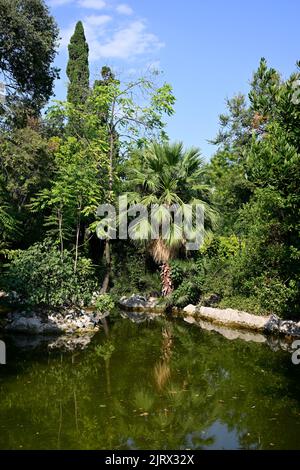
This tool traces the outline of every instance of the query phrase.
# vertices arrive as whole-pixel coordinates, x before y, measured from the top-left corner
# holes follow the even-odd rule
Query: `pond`
[[[45,344],[32,350],[25,349],[12,338],[6,338],[7,350],[7,365],[0,367],[0,449],[250,449],[300,449],[300,366],[292,365],[290,353],[282,351],[273,352],[267,345],[239,340],[229,341],[216,332],[205,331],[195,325],[188,325],[181,321],[170,321],[163,319],[137,324],[124,318],[110,323],[108,331],[98,333],[84,351],[71,352],[49,351]]]

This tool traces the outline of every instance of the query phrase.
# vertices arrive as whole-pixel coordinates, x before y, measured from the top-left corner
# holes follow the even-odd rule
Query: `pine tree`
[[[84,104],[87,98],[89,89],[89,63],[88,59],[89,51],[89,47],[86,41],[84,29],[82,22],[80,20],[76,25],[75,30],[68,47],[69,53],[69,59],[67,67],[67,74],[69,81],[67,99],[71,104],[77,105]]]

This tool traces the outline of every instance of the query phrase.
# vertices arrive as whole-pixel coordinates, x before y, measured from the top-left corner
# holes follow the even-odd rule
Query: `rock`
[[[150,308],[154,308],[157,307],[159,303],[159,299],[155,297],[149,297],[148,302],[147,300],[147,304]]]
[[[298,323],[291,321],[281,321],[280,324],[279,329],[279,333],[282,334],[289,336],[298,337],[300,337],[300,327],[298,324]]]
[[[35,316],[31,317],[28,317],[20,316],[16,318],[5,328],[9,331],[13,331],[21,333],[27,332],[25,333],[29,334],[42,334],[44,331],[44,326],[40,319]]]
[[[45,335],[56,335],[60,333],[60,329],[59,329],[58,325],[50,323],[46,323],[44,324],[43,333]]]
[[[199,317],[216,323],[238,328],[252,329],[258,331],[263,331],[267,322],[269,317],[258,316],[245,312],[232,309],[221,309],[201,306],[196,312]]]
[[[267,343],[270,349],[275,352],[281,349],[280,346],[280,341],[279,336],[275,336],[269,335],[267,337]]]
[[[187,323],[191,324],[195,324],[196,322],[196,321],[195,317],[191,315],[186,315],[188,316],[184,316],[184,321]]]
[[[202,306],[198,307],[191,304],[184,308],[184,312],[189,315],[194,315],[198,318],[210,321],[217,324],[237,328],[241,328],[250,330],[259,331],[269,334],[278,334],[293,337],[300,337],[300,322],[298,323],[291,321],[282,321],[280,318],[273,314],[269,316],[261,316],[250,314],[249,313],[232,309],[222,309]]]
[[[125,319],[128,319],[134,323],[138,324],[153,320],[158,318],[160,315],[156,313],[152,313],[146,312],[148,313],[138,312],[127,311],[125,312],[121,312],[121,317]]]
[[[77,349],[81,350],[86,348],[89,344],[90,343],[93,336],[92,334],[86,334],[84,335],[71,337],[69,336],[61,336],[47,345],[50,350],[61,349],[67,351],[73,351]]]
[[[119,301],[120,307],[126,310],[138,312],[144,311],[147,312],[156,311],[157,313],[161,313],[164,311],[164,307],[159,307],[159,299],[151,297],[147,300],[144,296],[134,294],[130,297],[122,297]]]
[[[278,334],[279,332],[280,325],[281,321],[279,317],[277,315],[273,314],[271,314],[265,326],[265,332],[268,334]]]
[[[265,343],[271,350],[275,351],[282,350],[287,351],[292,353],[294,351],[292,347],[292,341],[287,341],[286,337],[274,336],[270,335],[266,336],[258,332],[252,331],[248,331],[244,329],[233,329],[229,327],[221,326],[198,318],[193,315],[188,315],[184,317],[184,321],[192,325],[193,324],[205,330],[216,332],[220,334],[224,337],[229,340],[234,340],[239,339],[248,342]]]
[[[197,307],[195,305],[191,304],[190,304],[184,308],[183,311],[188,314],[193,314],[197,313]]]
[[[91,318],[91,320],[95,323],[93,324],[98,324],[103,318],[103,314],[95,313],[94,313]]]
[[[194,324],[205,330],[209,331],[213,331],[218,333],[225,337],[226,339],[231,340],[241,339],[247,342],[263,343],[267,341],[266,337],[260,333],[248,331],[244,329],[240,330],[214,324],[200,319],[196,319],[195,316],[188,316],[184,318],[184,321],[190,324]]]
[[[47,314],[46,312],[30,313],[21,311],[7,314],[5,322],[5,327],[6,331],[30,334],[44,335],[68,333],[69,334],[84,331],[97,331],[97,326],[100,321],[100,317],[92,309],[89,313],[84,310],[78,310],[73,309],[69,310],[65,310],[63,314],[59,312],[52,312]]]

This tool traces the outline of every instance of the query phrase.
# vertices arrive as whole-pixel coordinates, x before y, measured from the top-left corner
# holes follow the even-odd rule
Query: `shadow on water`
[[[135,323],[133,317],[106,324],[104,329],[96,335],[85,350],[74,352],[48,351],[46,342],[31,350],[7,339],[7,366],[0,366],[0,449],[222,449],[300,449],[300,366],[292,365],[290,353],[283,351],[274,352],[264,343],[236,339],[230,341],[217,333],[206,331],[194,325],[158,318],[154,321]]]

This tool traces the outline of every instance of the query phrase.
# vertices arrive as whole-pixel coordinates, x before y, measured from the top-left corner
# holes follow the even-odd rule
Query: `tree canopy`
[[[5,84],[9,101],[18,98],[25,100],[28,106],[37,111],[46,103],[52,94],[55,79],[58,78],[58,70],[53,64],[56,53],[59,31],[55,20],[50,14],[48,9],[43,0],[0,0],[0,73]]]

